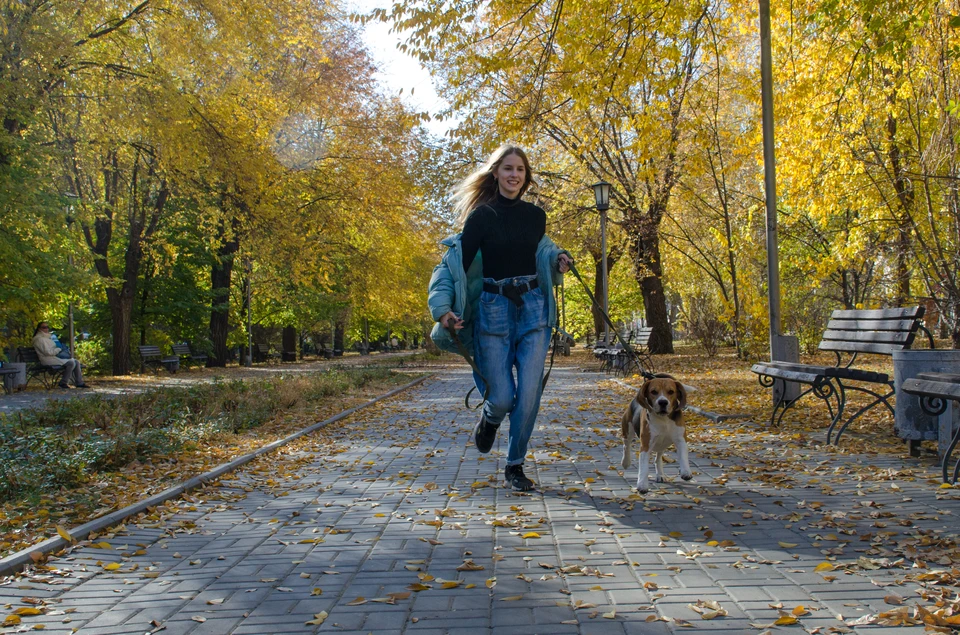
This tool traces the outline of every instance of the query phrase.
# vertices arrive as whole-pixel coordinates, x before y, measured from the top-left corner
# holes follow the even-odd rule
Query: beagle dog
[[[656,482],[660,483],[665,481],[663,470],[663,454],[671,446],[676,446],[681,478],[689,481],[692,477],[688,457],[688,450],[683,415],[687,397],[687,388],[668,374],[657,374],[655,378],[645,381],[623,415],[621,422],[623,445],[622,465],[625,470],[630,467],[633,454],[632,442],[635,436],[640,439],[640,460],[637,490],[645,494],[649,489],[648,474],[651,451],[656,455]]]

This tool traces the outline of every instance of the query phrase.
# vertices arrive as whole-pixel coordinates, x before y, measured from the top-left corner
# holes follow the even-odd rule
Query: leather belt
[[[522,295],[528,291],[538,288],[538,280],[534,279],[518,285],[508,284],[500,285],[484,282],[482,287],[483,291],[504,296],[510,300],[518,307],[523,305]]]

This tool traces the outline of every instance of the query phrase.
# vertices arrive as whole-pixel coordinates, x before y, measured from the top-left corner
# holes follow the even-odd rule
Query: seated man
[[[75,359],[63,359],[57,356],[61,349],[56,345],[51,337],[49,325],[45,322],[40,322],[37,327],[32,342],[33,346],[37,353],[41,364],[52,367],[63,368],[63,374],[59,384],[60,388],[70,388],[68,383],[72,377],[74,385],[78,388],[87,388],[82,375],[81,364]]]

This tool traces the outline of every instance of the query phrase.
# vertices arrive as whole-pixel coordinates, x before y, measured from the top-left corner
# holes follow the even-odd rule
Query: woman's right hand
[[[452,311],[446,313],[438,320],[443,327],[448,329],[452,326],[458,331],[464,327],[464,323],[462,319],[458,318]]]

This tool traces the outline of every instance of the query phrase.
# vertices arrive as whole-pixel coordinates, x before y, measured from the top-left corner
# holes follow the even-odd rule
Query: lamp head
[[[605,181],[601,181],[596,183],[592,186],[594,191],[596,206],[599,211],[605,211],[609,209],[609,198],[611,185]]]

